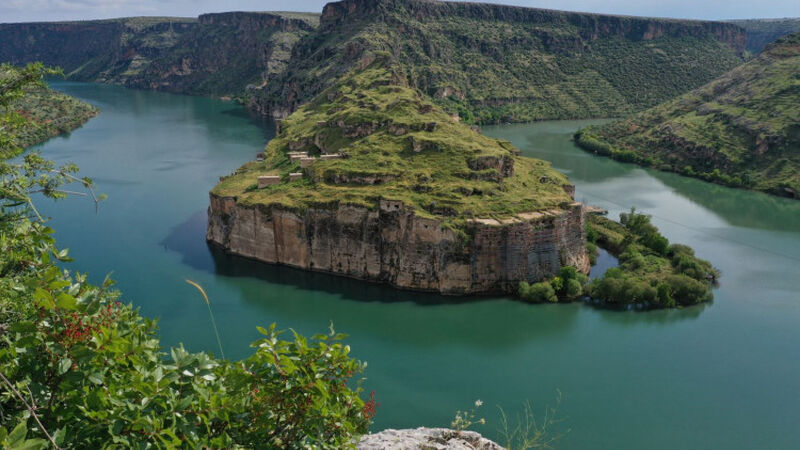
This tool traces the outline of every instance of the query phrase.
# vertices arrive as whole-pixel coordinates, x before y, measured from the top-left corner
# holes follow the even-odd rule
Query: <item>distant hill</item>
[[[116,83],[133,87],[212,96],[240,96],[248,84],[259,84],[285,68],[294,44],[317,25],[319,15],[302,13],[254,13],[232,12],[201,15],[198,19],[182,18],[130,18],[80,22],[0,24],[0,61],[18,64],[37,61],[63,68],[70,79]]]
[[[245,96],[250,107],[266,115],[285,117],[352,68],[365,65],[375,52],[388,51],[404,66],[410,83],[450,112],[458,112],[464,121],[485,123],[566,118],[613,117],[640,111],[705,83],[743,62],[745,39],[744,30],[729,23],[627,17],[576,13],[486,4],[419,0],[348,0],[327,4],[322,14],[282,13],[226,13],[201,15],[199,19],[171,18],[136,18],[99,21],[0,25],[0,61],[19,63],[39,60],[64,67],[72,79],[119,83],[135,87],[214,96]]]
[[[750,188],[784,196],[800,198],[800,32],[780,39],[766,48],[759,56],[695,91],[626,119],[603,126],[584,129],[576,134],[578,144],[588,150],[620,159],[702,178],[723,184]]]
[[[366,63],[373,51],[388,51],[397,57],[411,83],[450,112],[458,112],[464,120],[485,123],[505,121],[623,116],[650,107],[705,83],[741,63],[745,37],[742,28],[726,23],[628,17],[567,12],[487,4],[414,0],[346,0],[325,6],[318,31],[307,36],[296,46],[288,69],[280,76],[269,80],[263,89],[250,91],[254,108],[280,118],[295,109],[351,68]]]
[[[781,19],[761,19],[733,20],[727,21],[746,29],[746,50],[751,53],[759,53],[769,44],[784,36],[800,31],[800,18],[785,18]]]

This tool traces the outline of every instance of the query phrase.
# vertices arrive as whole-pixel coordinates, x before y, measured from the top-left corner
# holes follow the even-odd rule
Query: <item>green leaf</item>
[[[53,300],[52,295],[47,291],[39,287],[37,287],[34,292],[33,297],[34,301],[39,307],[47,309],[52,309],[55,304]]]
[[[14,332],[32,332],[36,331],[36,327],[34,323],[30,321],[20,321],[22,322],[13,323],[9,325],[9,331]]]
[[[31,439],[9,447],[9,449],[18,450],[37,450],[46,448],[48,446],[48,442],[43,439],[40,439]]]
[[[62,375],[68,371],[71,368],[72,364],[72,360],[69,358],[64,357],[66,358],[61,359],[58,366],[58,375]]]
[[[100,372],[94,372],[90,374],[89,374],[87,378],[89,381],[93,383],[98,385],[103,384],[104,380],[104,375]]]
[[[9,446],[12,446],[22,442],[25,438],[27,434],[27,425],[26,421],[22,421],[15,427],[7,437],[6,441]]]
[[[66,293],[61,293],[57,294],[56,301],[56,306],[63,309],[72,310],[76,309],[77,303],[76,299],[72,296]]]

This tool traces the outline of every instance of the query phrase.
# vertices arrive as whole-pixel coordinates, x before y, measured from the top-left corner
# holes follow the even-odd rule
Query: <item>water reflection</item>
[[[670,173],[655,171],[648,171],[649,175],[656,178],[671,188],[678,194],[714,212],[726,220],[729,224],[741,227],[778,231],[790,231],[795,232],[800,230],[800,201],[795,199],[781,198],[762,193],[726,187]]]

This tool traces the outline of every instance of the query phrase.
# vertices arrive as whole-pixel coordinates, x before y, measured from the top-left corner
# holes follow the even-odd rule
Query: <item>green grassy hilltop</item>
[[[488,138],[449,115],[414,89],[403,85],[402,76],[393,70],[386,57],[381,56],[367,68],[352,72],[281,123],[281,131],[267,146],[265,160],[248,163],[231,176],[224,178],[212,192],[218,196],[235,196],[241,204],[280,205],[287,208],[301,209],[314,205],[338,203],[375,207],[380,198],[401,201],[421,216],[445,218],[449,222],[475,217],[509,218],[518,213],[554,208],[572,200],[563,187],[569,181],[544,161],[521,157],[510,143]],[[301,161],[291,161],[290,151],[307,152],[310,158],[317,158],[310,167],[301,168]],[[280,176],[280,183],[259,189],[256,184],[258,176]],[[290,181],[290,173],[305,173],[301,179]],[[324,155],[338,155],[343,157],[325,160]]]
[[[626,119],[603,126],[585,128],[576,135],[578,144],[588,150],[620,159],[728,185],[749,188],[784,196],[800,197],[800,32],[781,39],[769,46],[756,58],[697,90]]]

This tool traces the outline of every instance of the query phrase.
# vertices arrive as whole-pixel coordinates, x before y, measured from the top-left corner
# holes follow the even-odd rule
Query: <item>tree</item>
[[[14,125],[0,127],[3,156],[0,160],[0,390],[0,442],[7,446],[71,448],[138,447],[233,448],[252,447],[297,448],[339,448],[351,446],[355,435],[366,432],[375,410],[374,398],[366,402],[360,398],[360,377],[365,365],[351,357],[343,335],[333,332],[308,339],[294,332],[292,341],[282,340],[275,326],[258,330],[265,336],[253,344],[254,354],[243,362],[233,362],[205,353],[189,353],[182,347],[162,349],[154,322],[141,316],[131,304],[123,305],[109,278],[98,287],[87,282],[86,275],[63,270],[57,263],[69,261],[68,252],[57,248],[51,230],[37,211],[31,197],[35,192],[57,200],[67,195],[63,185],[76,182],[91,190],[91,180],[76,177],[77,166],[57,167],[34,152],[15,163],[7,159],[21,151],[14,143]],[[0,80],[0,106],[24,93],[26,87],[41,83],[42,76],[51,72],[34,64],[12,75],[8,66]],[[5,108],[0,123],[19,124],[18,114]]]

